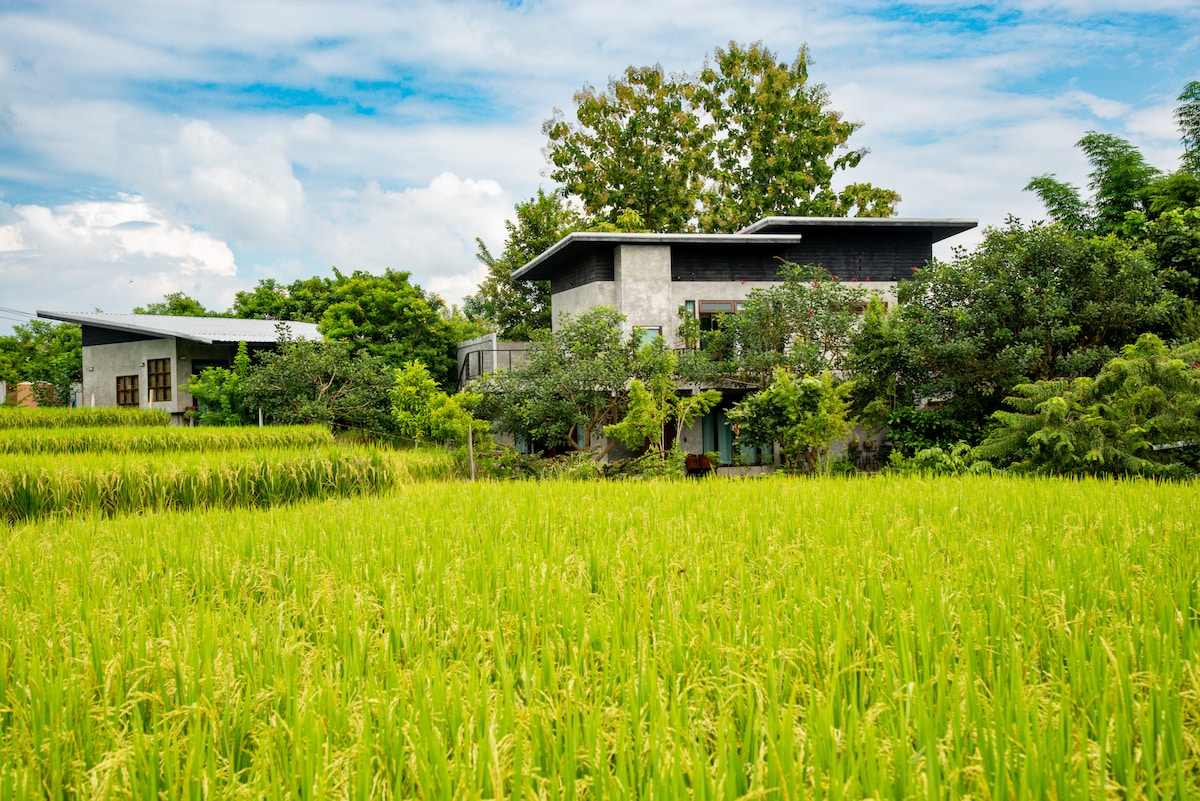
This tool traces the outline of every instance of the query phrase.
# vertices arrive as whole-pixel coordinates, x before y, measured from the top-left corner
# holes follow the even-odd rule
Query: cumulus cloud
[[[921,0],[901,6],[876,0],[830,4],[729,0],[616,0],[604,6],[561,0],[511,4],[479,0],[439,0],[415,5],[376,0],[265,0],[251,4],[230,0],[185,4],[138,0],[100,6],[90,0],[63,0],[51,10],[34,2],[0,10],[1,135],[0,202],[0,297],[34,306],[92,283],[98,297],[119,283],[124,293],[69,305],[123,309],[180,289],[220,308],[260,277],[291,280],[340,269],[409,269],[420,284],[457,302],[484,274],[475,257],[475,237],[499,247],[512,206],[545,183],[540,124],[556,105],[570,112],[572,95],[584,82],[600,86],[631,64],[661,63],[667,71],[696,70],[714,46],[761,39],[783,59],[810,44],[813,80],[828,85],[834,108],[867,124],[851,142],[873,151],[852,177],[901,191],[905,216],[975,216],[1000,224],[1007,213],[1039,217],[1037,198],[1020,191],[1029,177],[1047,172],[1081,185],[1089,168],[1073,145],[1090,128],[1129,137],[1157,167],[1172,168],[1180,148],[1170,113],[1181,84],[1199,74],[1200,6],[1186,0],[1027,0],[966,8],[949,0]],[[1136,70],[1139,81],[1109,82],[1116,69]]]
[[[192,120],[182,124],[176,140],[159,148],[161,171],[157,191],[163,199],[172,198],[183,208],[205,220],[207,226],[217,227],[231,239],[252,246],[265,244],[280,246],[294,239],[297,228],[305,223],[305,195],[303,187],[292,171],[292,164],[276,142],[264,138],[245,145],[236,143],[208,121]]]
[[[24,205],[5,208],[6,224],[0,227],[0,292],[14,308],[33,309],[84,310],[98,307],[113,311],[128,311],[132,306],[159,299],[167,292],[183,290],[203,299],[213,296],[212,288],[236,276],[235,256],[226,244],[203,232],[168,219],[140,197],[122,197],[117,200],[82,202],[57,206]]]
[[[412,272],[416,281],[451,303],[459,303],[464,295],[470,293],[484,274],[475,258],[477,236],[493,246],[504,237],[503,221],[511,212],[514,200],[496,181],[466,179],[445,171],[425,186],[389,191],[373,181],[359,191],[344,191],[315,238],[316,256],[345,271],[356,269],[379,272],[388,267]]]

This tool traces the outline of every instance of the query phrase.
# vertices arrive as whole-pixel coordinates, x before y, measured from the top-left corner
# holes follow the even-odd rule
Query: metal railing
[[[472,379],[481,375],[503,369],[509,369],[524,361],[528,350],[524,348],[486,348],[467,352],[461,360],[458,373],[458,385],[460,389]]]

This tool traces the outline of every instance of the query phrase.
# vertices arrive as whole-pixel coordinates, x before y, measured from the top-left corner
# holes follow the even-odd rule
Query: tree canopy
[[[1079,475],[1145,475],[1167,477],[1193,476],[1200,465],[1200,361],[1200,348],[1194,346],[1171,353],[1160,339],[1148,333],[1123,349],[1121,355],[1105,364],[1096,376],[1019,385],[1007,402],[1016,411],[999,411],[994,415],[997,425],[976,453],[1014,471]]]
[[[662,232],[694,230],[721,232],[735,231],[766,215],[889,216],[900,196],[865,183],[852,183],[839,191],[832,187],[837,174],[858,166],[867,151],[848,147],[848,139],[861,126],[829,108],[826,88],[808,80],[808,49],[802,48],[791,62],[781,61],[760,42],[745,47],[733,41],[725,48],[716,48],[699,73],[669,75],[659,66],[630,67],[601,91],[588,84],[576,94],[574,122],[558,111],[543,125],[551,174],[594,220],[615,223],[624,212],[635,211],[647,230]]]
[[[479,413],[495,421],[499,430],[520,436],[531,435],[537,442],[578,451],[591,450],[606,425],[615,425],[626,415],[630,378],[647,378],[645,367],[640,364],[637,343],[622,334],[623,316],[610,307],[600,306],[565,321],[558,331],[541,336],[528,351],[526,362],[511,369],[484,376],[471,387],[486,396]]]
[[[393,370],[382,360],[367,354],[355,354],[350,343],[337,340],[318,342],[284,339],[278,351],[262,351],[240,384],[245,409],[261,410],[267,422],[286,424],[326,423],[341,428],[360,430],[373,434],[392,432],[394,425],[390,410],[390,391],[394,378]]]
[[[206,317],[211,316],[224,316],[226,314],[206,309],[201,302],[180,291],[164,294],[162,301],[149,303],[144,306],[138,306],[133,309],[133,314]]]
[[[230,312],[234,317],[250,319],[292,320],[302,322],[318,323],[333,300],[334,279],[320,276],[304,279],[299,279],[287,285],[280,284],[274,279],[262,279],[253,290],[238,292]]]
[[[515,219],[506,221],[507,237],[502,251],[494,256],[480,238],[476,239],[478,260],[488,267],[488,273],[474,294],[464,300],[464,312],[469,319],[482,321],[492,326],[500,338],[511,341],[529,341],[535,331],[551,328],[550,286],[548,281],[517,281],[512,278],[513,272],[534,259],[564,236],[582,225],[579,215],[565,203],[562,194],[539,189],[536,196],[515,206]]]
[[[961,419],[981,420],[995,410],[1014,385],[1050,378],[1088,375],[1140,334],[1163,324],[1174,308],[1145,254],[1131,244],[1116,239],[1078,236],[1060,225],[1025,224],[1011,218],[1005,226],[986,230],[983,242],[973,251],[957,253],[949,263],[934,262],[898,286],[901,326],[907,360],[907,383],[921,397],[941,399]]]
[[[14,325],[12,335],[0,336],[0,380],[6,381],[10,390],[19,382],[28,381],[38,385],[47,385],[52,389],[48,392],[35,392],[35,397],[40,404],[62,404],[69,401],[71,385],[82,380],[82,333],[80,325],[65,323],[55,323],[40,319],[32,319],[27,323]]]

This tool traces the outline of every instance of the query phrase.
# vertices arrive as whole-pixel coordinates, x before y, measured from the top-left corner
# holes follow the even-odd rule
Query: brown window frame
[[[160,359],[147,359],[146,364],[149,394],[149,401],[154,402],[168,402],[172,400],[171,369],[171,360],[169,357]]]
[[[139,377],[137,374],[116,377],[116,401],[118,407],[140,407]]]
[[[709,299],[696,301],[696,318],[700,321],[701,331],[712,330],[715,326],[716,316],[723,314],[735,314],[739,312],[744,302],[743,300],[724,300]],[[704,309],[705,305],[714,305],[716,304],[732,306],[732,310],[718,309]]]

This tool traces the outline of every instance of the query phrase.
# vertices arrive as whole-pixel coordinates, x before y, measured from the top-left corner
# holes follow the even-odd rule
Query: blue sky
[[[0,5],[0,332],[35,309],[125,311],[181,290],[220,310],[263,277],[287,281],[340,270],[400,268],[453,303],[472,290],[484,273],[474,257],[476,236],[497,249],[514,204],[546,186],[541,123],[586,83],[600,85],[630,64],[660,63],[669,71],[695,71],[714,46],[759,40],[788,60],[807,42],[813,79],[826,85],[834,108],[865,124],[850,142],[872,150],[851,178],[899,190],[901,216],[967,217],[998,225],[1008,214],[1037,219],[1042,208],[1023,188],[1030,177],[1048,172],[1085,185],[1088,166],[1072,146],[1089,129],[1128,137],[1158,168],[1174,169],[1181,151],[1171,112],[1185,83],[1200,79],[1200,5],[1190,0],[1065,0],[975,4],[687,0],[594,3],[457,0],[412,4],[334,0],[216,0],[187,4],[159,0],[10,2]]]

